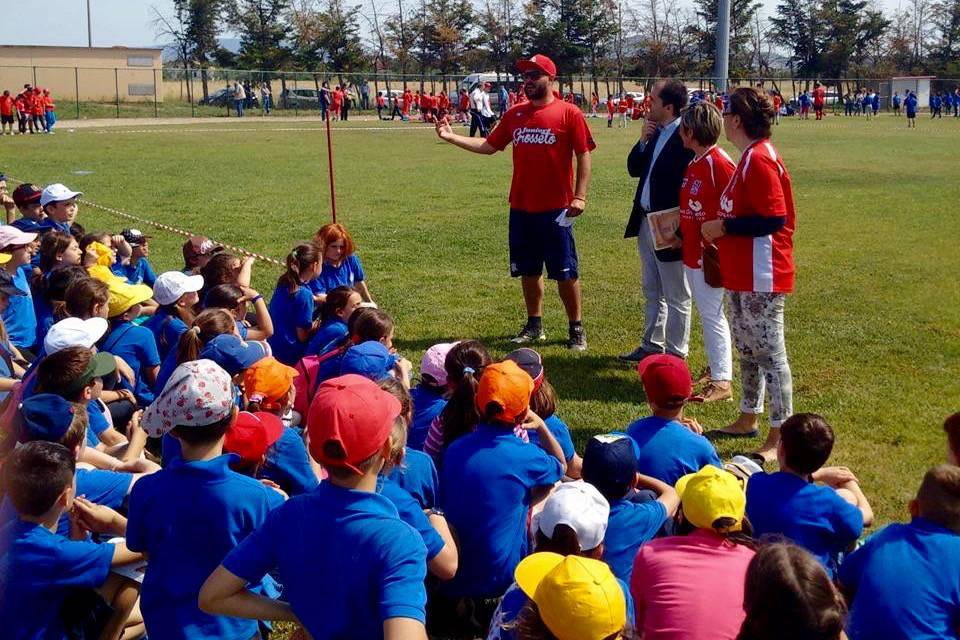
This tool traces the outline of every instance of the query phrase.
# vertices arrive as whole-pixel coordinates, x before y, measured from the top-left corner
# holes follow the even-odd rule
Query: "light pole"
[[[729,82],[729,43],[731,0],[718,0],[718,14],[716,39],[717,43],[715,59],[715,80],[717,93],[726,93]]]
[[[92,48],[92,36],[91,13],[91,7],[90,0],[86,0],[87,20],[88,44],[88,48]]]

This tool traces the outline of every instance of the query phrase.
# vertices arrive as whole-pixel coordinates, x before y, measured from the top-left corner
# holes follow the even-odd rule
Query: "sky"
[[[155,17],[154,7],[164,14],[168,14],[172,4],[170,0],[89,0],[91,6],[94,46],[149,46],[170,40],[157,35],[157,29],[152,23]],[[0,43],[15,45],[44,45],[87,46],[86,11],[87,0],[43,0],[42,10],[32,12],[29,18],[30,28],[25,30],[20,22],[9,13],[0,22]],[[876,0],[878,5],[893,11],[902,0]],[[766,14],[770,15],[777,4],[777,0],[762,0]]]

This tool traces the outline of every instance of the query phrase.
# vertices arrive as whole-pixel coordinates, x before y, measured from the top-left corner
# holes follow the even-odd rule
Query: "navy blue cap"
[[[624,434],[614,433],[596,435],[588,441],[584,450],[582,472],[583,480],[593,485],[609,500],[621,498],[633,485],[637,471],[637,452],[632,438]]]
[[[349,348],[342,357],[340,375],[355,374],[363,376],[376,382],[389,376],[399,358],[395,354],[391,354],[385,345],[377,341],[371,340]]]
[[[59,442],[67,432],[74,420],[77,405],[56,394],[44,393],[30,396],[22,402],[20,407],[21,421],[19,437],[20,442],[41,441]]]
[[[212,339],[200,350],[198,359],[209,359],[216,363],[232,376],[243,371],[270,354],[265,343],[258,341],[243,341],[238,336],[231,334],[222,334]]]

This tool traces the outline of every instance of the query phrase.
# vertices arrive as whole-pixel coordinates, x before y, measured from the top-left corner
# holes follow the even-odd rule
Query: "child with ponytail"
[[[320,305],[320,323],[317,332],[311,340],[306,350],[306,355],[323,354],[336,343],[343,340],[349,333],[348,321],[353,313],[363,301],[361,296],[357,291],[345,286],[341,286],[328,291],[324,300]]]
[[[269,306],[270,315],[274,322],[274,334],[270,337],[269,342],[275,357],[285,364],[292,366],[303,357],[308,342],[319,324],[313,320],[314,308],[314,299],[313,294],[307,284],[319,275],[321,254],[316,245],[309,243],[297,245],[286,257],[286,271],[279,279]]]
[[[480,342],[472,340],[457,343],[447,354],[444,365],[451,394],[450,398],[440,415],[432,422],[424,444],[423,451],[431,456],[439,468],[443,451],[457,439],[472,432],[480,421],[480,416],[475,405],[475,396],[478,382],[486,366],[493,362],[486,349]],[[514,431],[523,441],[528,441],[526,430],[521,427]]]

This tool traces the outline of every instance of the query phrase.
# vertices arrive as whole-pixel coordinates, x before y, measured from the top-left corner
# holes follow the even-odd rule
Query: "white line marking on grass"
[[[146,129],[92,129],[87,131],[98,134],[118,134],[165,133],[236,133],[259,132],[312,132],[325,133],[326,129],[322,126],[312,127],[273,127],[259,128],[247,127],[204,129],[194,128],[170,128],[159,126]],[[399,132],[432,131],[436,129],[432,126],[415,126],[411,127],[336,127],[331,129],[337,133],[359,131],[388,131]]]

